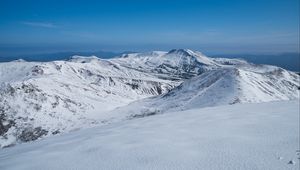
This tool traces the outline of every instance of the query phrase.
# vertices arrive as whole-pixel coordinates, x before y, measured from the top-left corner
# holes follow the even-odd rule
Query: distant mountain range
[[[229,54],[221,55],[215,55],[211,57],[216,57],[235,58],[241,58],[253,63],[258,64],[266,64],[278,66],[289,70],[292,71],[300,72],[300,53],[284,53],[280,54],[272,54],[268,55],[262,54],[263,55],[254,54],[256,55],[250,54],[239,54],[227,55]]]
[[[221,58],[219,57],[243,59],[256,64],[266,64],[278,66],[288,70],[293,71],[300,72],[300,53],[283,53],[281,54],[272,54],[268,55],[264,54],[227,54],[213,55],[210,57],[217,58]],[[31,55],[5,56],[1,56],[0,54],[0,62],[7,62],[19,59],[22,59],[28,61],[39,61],[43,62],[59,60],[67,60],[72,56],[76,55],[85,56],[96,56],[103,59],[107,59],[117,57],[123,55],[121,54],[126,54],[135,53],[131,51],[119,52],[120,53],[115,52],[101,51],[97,51],[95,52],[67,52],[47,53],[35,54]]]
[[[132,53],[130,52],[124,52],[120,53],[103,51],[89,52],[73,52],[69,51],[71,52],[66,52],[48,53],[44,53],[28,55],[17,55],[5,57],[6,56],[0,56],[0,62],[7,62],[15,60],[22,59],[28,61],[36,61],[45,62],[59,60],[67,60],[72,56],[76,55],[87,56],[97,56],[104,59],[111,58],[118,56],[124,53]]]

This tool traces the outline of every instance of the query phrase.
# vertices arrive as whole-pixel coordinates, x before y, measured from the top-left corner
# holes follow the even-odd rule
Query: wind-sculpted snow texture
[[[72,131],[77,129],[121,120],[147,116],[174,110],[180,110],[228,104],[265,102],[277,100],[289,100],[299,98],[299,75],[277,67],[262,65],[254,65],[243,60],[219,58],[215,59],[206,57],[203,53],[180,49],[167,52],[156,51],[145,53],[126,54],[112,59],[101,59],[93,56],[91,57],[73,56],[69,61],[40,62],[28,62],[20,60],[6,63],[0,63],[0,146],[4,147],[13,145],[20,142],[25,142],[60,133]]]
[[[113,170],[160,170],[164,169],[177,170],[290,170],[298,170],[300,154],[299,148],[299,101],[281,101],[265,103],[228,105],[214,107],[200,108],[177,112],[166,113],[162,115],[153,116],[115,123],[83,130],[59,136],[52,137],[32,143],[27,143],[4,149],[0,151],[0,170],[33,170],[38,169],[49,170],[96,170],[100,169]]]

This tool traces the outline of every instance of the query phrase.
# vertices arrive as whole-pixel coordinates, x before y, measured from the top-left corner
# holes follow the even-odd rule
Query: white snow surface
[[[21,144],[13,147],[0,150],[0,170],[7,170],[60,170],[69,170],[73,169],[84,170],[100,169],[129,170],[149,169],[153,170],[170,169],[175,170],[179,169],[230,170],[236,169],[251,170],[299,170],[299,100],[263,103],[227,105],[194,109],[157,115],[110,124],[100,127],[96,127],[51,137],[33,142]]]

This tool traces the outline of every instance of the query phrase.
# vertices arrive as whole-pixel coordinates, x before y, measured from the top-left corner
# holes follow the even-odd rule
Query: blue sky
[[[198,50],[208,53],[220,54],[225,53],[274,53],[299,51],[299,0],[184,0],[180,1],[176,0],[126,0],[121,1],[113,0],[102,1],[60,0],[28,0],[24,1],[0,0],[0,55],[7,55],[21,53],[30,53],[64,51],[86,51],[93,50],[122,51],[126,50],[131,51],[168,50],[174,48],[189,48]]]

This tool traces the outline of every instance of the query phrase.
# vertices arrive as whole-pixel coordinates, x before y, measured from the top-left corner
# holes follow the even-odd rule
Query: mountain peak
[[[199,51],[195,51],[188,49],[174,49],[170,50],[167,54],[176,55],[183,56],[187,56],[194,57],[200,59],[198,58],[204,59],[202,58],[207,58],[207,56],[206,56],[200,52]]]
[[[194,52],[192,50],[188,49],[173,49],[169,51],[168,54],[181,54],[189,56],[193,55]]]

